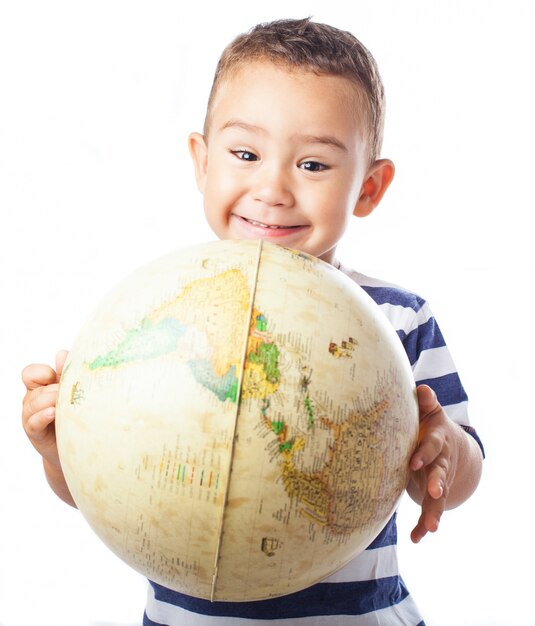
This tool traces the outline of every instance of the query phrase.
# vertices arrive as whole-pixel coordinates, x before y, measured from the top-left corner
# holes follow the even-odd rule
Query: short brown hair
[[[350,33],[325,24],[312,22],[310,18],[296,20],[279,20],[272,22],[259,24],[246,33],[240,35],[225,48],[218,63],[208,103],[204,129],[205,135],[208,133],[211,111],[217,90],[222,80],[249,62],[255,60],[267,60],[287,67],[310,71],[320,75],[324,74],[340,76],[348,79],[357,86],[365,104],[368,125],[369,158],[371,163],[379,157],[382,143],[384,120],[384,87],[375,61],[370,52]]]

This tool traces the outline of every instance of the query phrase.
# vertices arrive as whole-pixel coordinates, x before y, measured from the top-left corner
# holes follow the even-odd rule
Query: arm
[[[420,429],[418,446],[410,461],[412,473],[407,489],[413,500],[422,506],[422,512],[418,522],[411,534],[412,539],[416,544],[429,532],[436,532],[442,514],[445,510],[457,507],[470,497],[478,485],[482,470],[482,454],[477,442],[458,425],[450,420],[439,403],[433,390],[426,385],[421,385],[417,389],[420,412]]]
[[[55,408],[60,377],[67,355],[67,351],[61,351],[56,358],[56,371],[46,365],[30,365],[23,370],[22,378],[26,388],[26,393],[23,400],[22,419],[24,429],[31,442],[42,457],[45,474],[49,484],[54,492],[64,501],[71,506],[76,506],[68,488],[62,471],[57,448],[54,423],[55,417]]]

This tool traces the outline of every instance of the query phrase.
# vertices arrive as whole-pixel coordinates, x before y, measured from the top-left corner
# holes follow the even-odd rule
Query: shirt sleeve
[[[484,449],[481,441],[476,431],[470,424],[468,413],[468,397],[460,379],[455,365],[440,329],[427,303],[423,302],[415,317],[415,322],[408,332],[397,330],[410,361],[415,379],[417,385],[425,384],[431,387],[437,395],[438,400],[448,416],[459,425],[476,440],[484,456]]]
[[[476,431],[471,424],[468,415],[468,398],[452,358],[441,331],[426,300],[415,293],[390,283],[361,274],[340,265],[340,269],[364,289],[380,308],[395,329],[404,347],[411,365],[416,384],[426,384],[434,390],[441,405],[450,419],[458,424],[475,439],[485,457],[483,445]]]

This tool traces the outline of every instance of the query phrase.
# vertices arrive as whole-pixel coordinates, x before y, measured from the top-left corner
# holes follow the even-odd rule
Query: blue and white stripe
[[[441,405],[450,419],[458,424],[476,440],[484,456],[484,448],[476,432],[470,425],[468,413],[468,398],[460,380],[454,363],[439,327],[427,302],[415,294],[392,284],[369,277],[344,267],[338,267],[342,271],[363,288],[379,306],[391,323],[401,340],[411,364],[416,384],[426,384],[433,388]]]
[[[149,626],[260,626],[268,622],[275,626],[423,626],[424,622],[399,573],[396,548],[397,538],[395,514],[380,534],[368,548],[344,567],[320,583],[302,591],[278,598],[253,602],[210,602],[181,594],[151,582],[149,586],[147,605],[143,625]],[[364,289],[378,305],[393,325],[406,350],[417,384],[426,383],[434,389],[440,402],[451,419],[463,426],[481,444],[468,420],[466,395],[441,332],[425,300],[408,291],[339,266],[341,270]]]
[[[151,582],[143,626],[179,626],[236,626],[248,624],[264,624],[268,621],[275,626],[288,626],[292,625],[313,626],[333,625],[338,626],[397,626],[401,624],[422,626],[423,622],[411,597],[399,574],[396,553],[397,533],[394,515],[380,534],[364,552],[343,568],[322,582],[304,590],[278,598],[252,602],[212,602],[184,595]]]

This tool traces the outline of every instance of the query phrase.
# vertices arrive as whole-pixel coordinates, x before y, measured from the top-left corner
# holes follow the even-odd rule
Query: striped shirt
[[[367,549],[341,569],[321,582],[299,592],[272,599],[244,602],[213,602],[188,596],[168,589],[150,581],[143,626],[260,626],[268,622],[274,626],[421,626],[424,622],[399,573],[396,547],[397,541],[396,518],[395,513],[383,530]],[[467,411],[467,397],[439,328],[426,302],[419,296],[395,286],[363,275],[339,265],[339,269],[363,288],[379,306],[396,330],[409,358],[417,385],[425,383],[434,389],[440,402],[450,418],[461,425],[481,444],[468,420]]]

